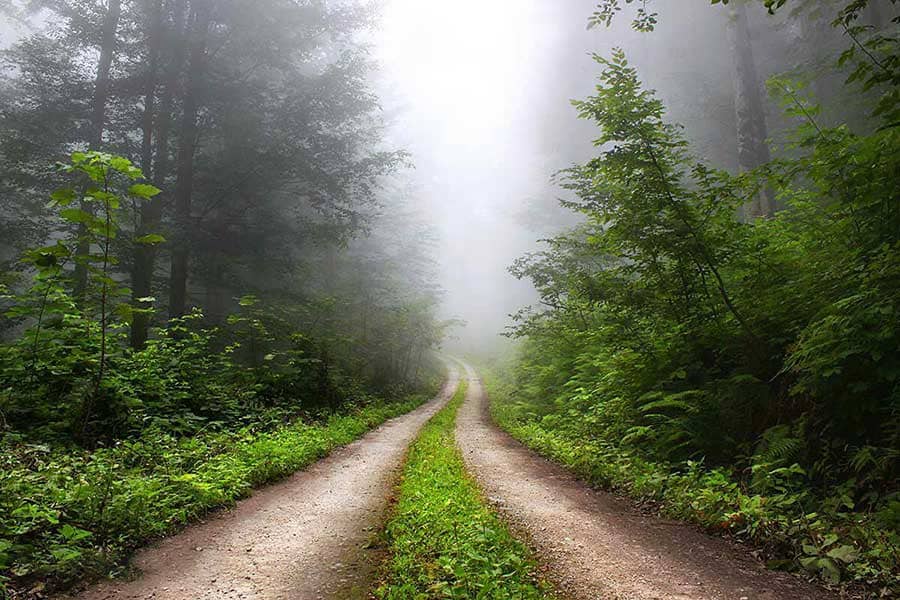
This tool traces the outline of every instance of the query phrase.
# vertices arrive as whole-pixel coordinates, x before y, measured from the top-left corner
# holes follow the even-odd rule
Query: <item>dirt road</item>
[[[559,466],[541,458],[491,424],[484,388],[470,367],[466,367],[470,380],[466,401],[460,411],[457,424],[457,439],[467,464],[498,511],[534,546],[551,579],[566,596],[581,600],[826,600],[834,596],[789,574],[768,571],[744,549],[721,538],[710,537],[688,525],[642,515],[628,503],[588,487]]]
[[[407,447],[423,424],[451,397],[457,387],[458,373],[454,369],[438,397],[411,413],[389,421],[357,441],[278,484],[261,489],[231,509],[141,552],[133,561],[141,575],[134,581],[104,582],[75,597],[79,600],[134,599],[174,600],[252,600],[340,598],[366,598],[376,564],[367,557],[366,543],[381,525],[394,481]]]

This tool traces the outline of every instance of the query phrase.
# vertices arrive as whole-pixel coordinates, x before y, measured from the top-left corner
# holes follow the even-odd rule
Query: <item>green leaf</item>
[[[139,244],[152,245],[163,243],[167,240],[164,237],[158,234],[149,234],[136,238],[135,242]]]
[[[95,222],[95,217],[86,211],[75,208],[60,210],[60,217],[69,222],[80,224],[89,224]]]
[[[61,529],[60,532],[65,539],[70,542],[77,541],[90,537],[92,533],[83,529],[74,527],[68,524],[64,524]]]
[[[134,184],[129,188],[128,193],[133,196],[145,199],[149,199],[161,193],[160,189],[152,185],[146,184]]]
[[[52,201],[59,206],[68,206],[77,199],[77,194],[72,188],[65,188],[54,191],[50,196]]]
[[[98,188],[90,188],[86,193],[88,197],[101,203],[106,204],[112,209],[117,209],[120,205],[120,199],[116,194],[104,191]]]
[[[133,314],[133,308],[131,304],[125,303],[120,303],[115,307],[115,311],[118,316],[124,321],[128,323],[132,322]]]
[[[120,156],[113,156],[109,161],[110,167],[116,170],[124,173],[130,170],[133,166],[132,162],[128,159]]]
[[[82,553],[79,549],[66,546],[58,546],[58,547],[51,549],[51,553],[54,558],[60,562],[69,562],[81,558]]]
[[[42,253],[34,262],[35,265],[39,267],[44,268],[52,267],[57,265],[57,258],[54,254],[48,253]]]
[[[828,551],[827,556],[845,563],[850,563],[854,561],[858,558],[858,551],[854,546],[848,545],[840,545]]]

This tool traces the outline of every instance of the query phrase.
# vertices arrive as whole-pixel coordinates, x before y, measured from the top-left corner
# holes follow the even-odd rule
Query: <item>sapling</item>
[[[84,424],[88,422],[92,409],[92,401],[100,394],[108,358],[108,333],[110,328],[111,304],[115,298],[126,295],[127,291],[111,276],[110,270],[117,262],[110,249],[119,229],[119,216],[123,197],[117,192],[127,183],[143,179],[142,171],[125,158],[102,152],[90,151],[73,153],[70,164],[59,165],[63,173],[84,175],[90,182],[80,199],[83,207],[96,208],[100,210],[88,210],[70,207],[78,196],[71,188],[60,190],[53,194],[53,201],[60,209],[60,216],[65,220],[79,226],[78,248],[87,248],[87,253],[74,255],[75,262],[86,267],[88,275],[88,287],[98,290],[97,307],[99,311],[100,349],[93,390],[84,407]],[[157,187],[143,183],[133,183],[127,189],[127,195],[137,201],[148,201],[161,192]],[[165,240],[159,234],[149,234],[133,240],[138,244],[158,244]],[[129,304],[118,304],[117,310],[126,319],[130,318],[133,310]],[[91,249],[96,246],[100,249],[99,253],[92,253]]]

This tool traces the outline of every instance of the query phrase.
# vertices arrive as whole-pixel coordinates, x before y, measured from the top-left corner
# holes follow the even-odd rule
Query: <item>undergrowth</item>
[[[763,551],[771,568],[801,571],[827,582],[849,581],[864,585],[874,597],[893,597],[900,593],[900,506],[893,505],[877,513],[857,512],[848,493],[821,498],[791,482],[797,467],[787,467],[766,474],[772,479],[769,494],[752,493],[727,468],[711,468],[698,461],[667,464],[651,461],[623,447],[587,438],[567,426],[567,420],[556,414],[537,415],[527,403],[516,402],[512,386],[498,372],[482,368],[490,395],[492,416],[497,424],[526,446],[563,465],[594,486],[627,494],[639,501],[653,503],[664,515],[700,525],[708,531],[731,536],[751,543]]]
[[[313,423],[300,421],[268,431],[251,428],[178,438],[164,431],[149,429],[139,438],[90,452],[23,444],[0,446],[0,599],[7,594],[43,591],[44,587],[59,588],[83,578],[120,574],[131,551],[152,539],[169,534],[207,512],[247,496],[252,488],[284,477],[308,465],[387,420],[410,411],[424,402],[426,395],[415,395],[396,402],[375,402],[347,410]]]
[[[534,566],[524,545],[513,538],[506,527],[486,506],[476,485],[466,473],[462,458],[455,445],[454,426],[457,412],[464,399],[466,386],[463,382],[448,405],[432,418],[412,446],[404,470],[395,512],[386,531],[392,556],[386,567],[385,582],[375,591],[379,599],[400,600],[442,598],[469,599],[535,599],[548,597],[546,589],[533,577]]]

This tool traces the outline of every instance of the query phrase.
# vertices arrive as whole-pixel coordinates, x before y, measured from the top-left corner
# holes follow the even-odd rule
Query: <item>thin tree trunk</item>
[[[121,14],[121,0],[110,0],[104,21],[92,105],[90,131],[88,137],[88,147],[92,150],[99,150],[102,143],[106,111],[109,95],[111,66],[115,55],[118,27]],[[74,277],[74,291],[76,299],[83,300],[87,290],[88,272],[87,263],[84,259],[90,252],[90,244],[87,238],[87,229],[83,225],[79,227],[80,240],[77,245],[76,255],[84,258],[76,262]],[[91,210],[90,204],[82,202],[81,209]]]
[[[208,30],[211,18],[210,0],[195,0],[192,4],[192,18],[190,59],[183,103],[183,113],[179,141],[179,148],[177,160],[177,178],[175,186],[175,237],[173,245],[170,278],[170,294],[169,313],[172,318],[183,316],[187,309],[187,285],[189,266],[191,223],[191,207],[194,171],[194,155],[198,136],[199,95],[206,67]]]
[[[738,163],[741,171],[752,170],[770,161],[771,156],[766,142],[767,132],[762,90],[754,58],[746,9],[743,1],[733,2],[728,27],[734,65],[733,75],[735,112],[737,129]],[[749,218],[771,216],[776,211],[772,191],[763,189],[758,196],[744,209]]]
[[[159,115],[156,126],[156,154],[153,169],[153,182],[156,187],[164,188],[170,169],[170,143],[174,104],[185,59],[187,39],[186,20],[187,5],[186,0],[176,0],[173,11],[172,38],[171,42],[174,47],[171,61],[167,68],[167,73],[160,101]]]
[[[148,22],[149,29],[148,40],[148,65],[144,94],[144,111],[142,119],[142,152],[141,165],[146,179],[152,180],[153,142],[159,62],[162,44],[163,26],[162,0],[147,0]],[[156,251],[153,245],[135,244],[132,273],[132,299],[134,308],[139,310],[133,315],[131,330],[131,346],[136,349],[142,348],[147,340],[150,314],[139,311],[147,306],[141,299],[151,296],[152,290],[152,280]],[[155,198],[141,203],[139,211],[140,220],[137,235],[142,236],[152,233],[157,229],[161,216],[161,199]]]

